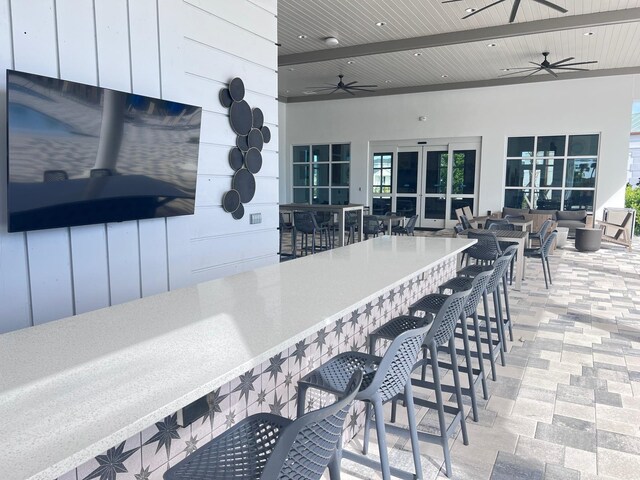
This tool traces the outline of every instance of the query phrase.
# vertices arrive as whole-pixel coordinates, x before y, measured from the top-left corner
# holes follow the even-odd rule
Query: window
[[[378,215],[382,215],[391,210],[392,177],[393,165],[393,152],[386,152],[384,153],[374,153],[373,158],[373,198],[372,213]]]
[[[293,146],[293,203],[301,203],[343,205],[349,204],[350,166],[350,144],[326,144],[324,145],[311,145]]]
[[[577,210],[584,209],[592,211],[594,206],[599,140],[599,134],[571,135],[516,137],[508,137],[507,148],[505,188],[505,207],[550,210]]]

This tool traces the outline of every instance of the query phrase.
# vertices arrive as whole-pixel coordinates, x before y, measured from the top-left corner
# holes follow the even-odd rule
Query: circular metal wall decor
[[[248,136],[248,146],[251,148],[255,148],[259,150],[263,149],[263,138],[261,130],[256,128],[252,128]]]
[[[256,187],[255,176],[246,168],[242,168],[235,173],[232,182],[232,188],[238,191],[241,203],[249,203],[254,196]]]
[[[250,173],[255,174],[259,172],[261,168],[262,164],[262,156],[259,149],[255,148],[250,148],[245,156],[244,162],[247,169]]]
[[[223,196],[222,205],[224,210],[228,212],[232,213],[238,209],[241,203],[240,199],[240,195],[238,191],[233,189],[226,192]]]
[[[243,204],[250,202],[255,195],[256,185],[255,175],[260,171],[263,161],[261,152],[265,143],[270,143],[271,133],[268,127],[264,125],[264,115],[261,109],[257,108],[252,109],[244,99],[245,95],[245,87],[243,81],[236,76],[229,84],[228,88],[222,89],[219,93],[220,104],[229,109],[230,126],[236,135],[236,146],[230,150],[228,161],[230,166],[235,172],[233,177],[231,189],[223,195],[222,204],[224,210],[231,213],[234,219],[239,219],[243,218],[245,211]]]
[[[239,102],[243,100],[245,95],[245,87],[243,81],[239,77],[235,77],[230,83],[229,88],[230,95],[234,102]]]
[[[224,107],[228,108],[232,105],[233,101],[230,94],[229,89],[224,88],[226,89],[221,89],[219,93],[219,98],[220,102]]]
[[[242,152],[239,148],[233,148],[229,153],[229,164],[234,171],[238,170],[242,167],[244,160],[244,156]]]
[[[263,137],[264,143],[269,143],[271,138],[271,134],[270,130],[267,126],[263,126],[261,129],[261,130]]]
[[[249,150],[248,137],[247,135],[238,135],[236,139],[236,142],[237,148],[243,152],[245,152]]]
[[[231,126],[235,133],[241,135],[248,135],[252,127],[252,112],[250,107],[246,101],[235,102],[234,100],[230,108],[230,120]]]
[[[259,108],[255,108],[252,110],[253,116],[253,127],[259,129],[263,127],[264,121],[264,116],[262,110]]]

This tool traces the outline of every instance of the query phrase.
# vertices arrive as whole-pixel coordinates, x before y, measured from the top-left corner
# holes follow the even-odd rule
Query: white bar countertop
[[[1,480],[51,479],[65,473],[123,441],[326,326],[351,311],[353,306],[372,299],[470,246],[475,240],[446,238],[385,236],[318,254],[63,319],[35,327],[0,335],[0,411],[2,415],[3,450],[0,459]]]

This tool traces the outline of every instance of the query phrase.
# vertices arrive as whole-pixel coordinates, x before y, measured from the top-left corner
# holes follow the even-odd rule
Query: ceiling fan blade
[[[479,9],[463,17],[462,18],[462,19],[466,19],[483,11],[498,4],[502,3],[506,0],[497,0],[497,1]]]
[[[324,87],[316,88],[314,91],[318,92],[321,91],[331,90],[339,87],[333,86],[331,87]]]
[[[561,64],[575,59],[575,57],[569,57],[562,60],[552,63],[551,66],[556,66]]]
[[[348,93],[353,96],[355,96],[355,93],[350,90],[352,89],[341,89],[344,91],[347,93]]]
[[[542,70],[543,69],[536,69],[536,70],[522,78],[527,78]]]
[[[509,23],[513,23],[515,20],[520,4],[521,0],[515,0],[512,8],[509,20]]]
[[[529,63],[538,67],[539,68],[543,68],[541,64],[534,62],[530,61]]]
[[[552,75],[556,78],[558,78],[558,76],[554,71],[549,68],[545,68],[543,69]]]
[[[538,3],[546,6],[562,13],[566,13],[569,11],[560,6],[545,0],[533,0]]]
[[[462,0],[447,0],[440,2],[444,4],[447,3],[453,3],[461,1],[464,1]]]
[[[596,61],[588,61],[584,62],[570,63],[562,65],[561,66],[563,67],[572,66],[590,64],[594,64],[599,62]]]
[[[534,68],[528,68],[528,69],[516,72],[513,72],[505,74],[499,75],[499,77],[503,77],[517,75],[528,72],[529,71],[537,71],[540,69]]]
[[[329,95],[335,93],[338,89],[339,91],[339,87],[335,87],[331,92],[328,92]]]
[[[350,88],[349,90],[359,91],[366,92],[375,92],[375,90],[368,89],[362,88]]]
[[[350,88],[376,88],[379,86],[377,85],[359,85]]]
[[[553,67],[557,70],[578,71],[590,71],[589,69],[583,68],[564,67],[560,66],[562,67]]]
[[[358,81],[355,81],[348,83],[343,86],[348,87],[357,83],[358,83]]]

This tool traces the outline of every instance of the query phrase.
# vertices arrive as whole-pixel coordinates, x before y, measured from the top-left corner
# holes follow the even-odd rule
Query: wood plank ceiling
[[[278,10],[279,74],[279,97],[290,102],[352,97],[340,91],[330,95],[317,94],[309,87],[338,82],[337,74],[344,74],[346,82],[357,80],[361,83],[379,85],[374,94],[358,92],[357,96],[375,95],[469,87],[555,79],[543,71],[525,79],[519,76],[502,78],[508,68],[529,66],[531,61],[539,63],[543,60],[541,52],[548,51],[551,62],[572,56],[578,61],[598,60],[598,64],[588,65],[589,71],[561,73],[559,79],[640,72],[640,0],[552,0],[569,11],[563,14],[531,0],[522,0],[515,23],[507,24],[514,0],[509,0],[463,20],[467,8],[482,8],[495,0],[469,0],[446,4],[432,0],[333,0],[279,0]],[[328,47],[324,42],[325,37],[336,37],[339,41],[338,47]]]

